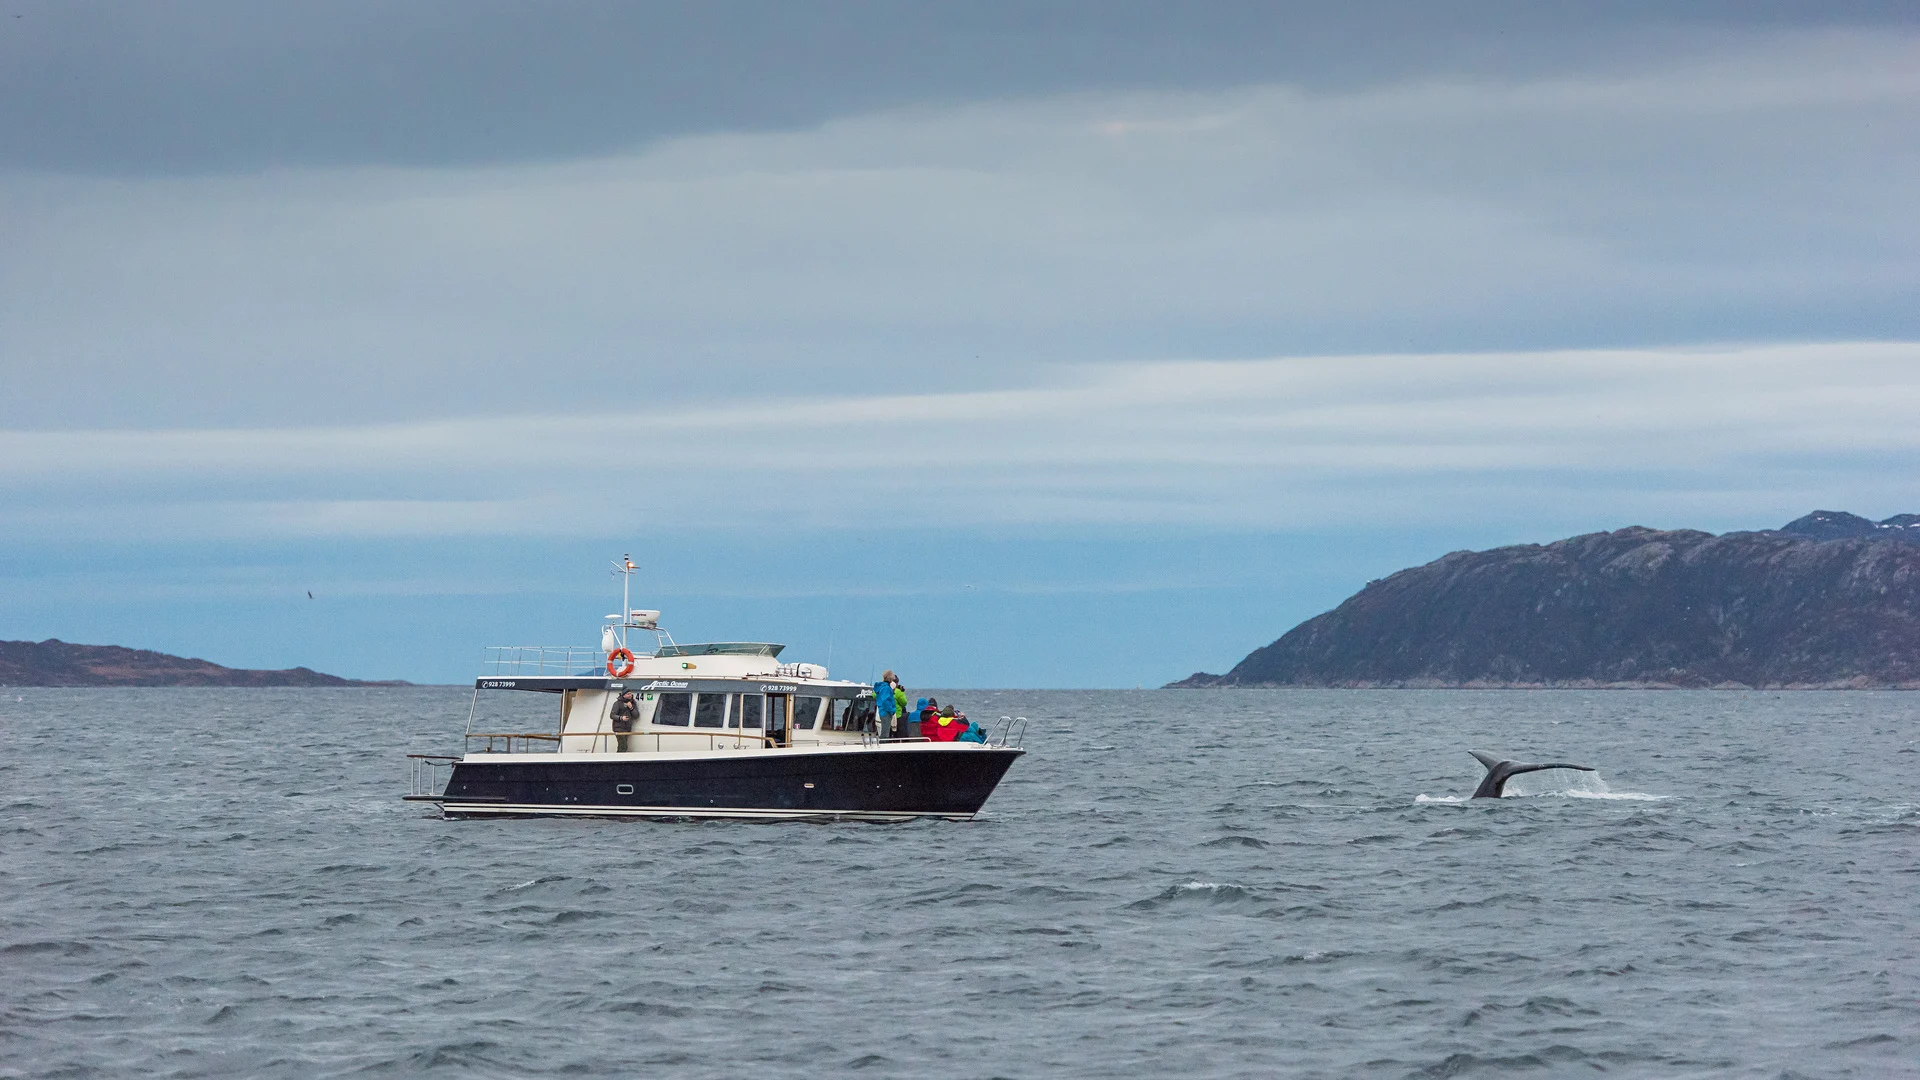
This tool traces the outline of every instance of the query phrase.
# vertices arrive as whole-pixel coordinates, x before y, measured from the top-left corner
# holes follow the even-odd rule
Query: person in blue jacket
[[[898,737],[895,729],[897,714],[895,687],[899,679],[891,669],[883,673],[881,681],[874,683],[875,705],[881,737],[886,738]]]

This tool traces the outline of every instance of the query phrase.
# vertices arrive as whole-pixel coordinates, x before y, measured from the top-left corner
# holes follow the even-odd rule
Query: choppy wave
[[[1920,1007],[1897,973],[1920,969],[1911,938],[1911,854],[1920,819],[1910,791],[1911,696],[1856,694],[1739,699],[1705,694],[1331,692],[983,693],[998,711],[1037,717],[1029,748],[979,822],[866,825],[556,821],[447,822],[400,801],[405,750],[445,750],[468,705],[456,691],[32,691],[0,704],[11,788],[0,808],[0,1075],[810,1077],[822,1074],[1095,1077],[1674,1075],[1899,1075],[1920,1053]],[[1625,791],[1545,773],[1495,804],[1466,798],[1482,774],[1462,745],[1534,746],[1554,723],[1554,752],[1602,766]],[[138,716],[140,736],[74,749],[71,729],[102,729]]]

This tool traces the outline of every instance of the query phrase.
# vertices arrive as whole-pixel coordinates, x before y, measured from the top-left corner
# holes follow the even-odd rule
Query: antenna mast
[[[607,615],[609,623],[602,628],[602,647],[610,652],[614,648],[628,649],[628,629],[643,629],[655,634],[656,650],[664,637],[666,644],[672,644],[672,636],[657,624],[660,612],[655,610],[636,610],[631,607],[631,579],[639,568],[631,559],[629,554],[612,563],[612,572],[622,576],[622,605],[620,613]]]
[[[632,623],[630,596],[631,578],[638,568],[631,560],[630,554],[623,554],[622,560],[613,564],[615,573],[622,575],[623,598],[619,620],[619,635],[622,648],[628,648],[627,629]]]

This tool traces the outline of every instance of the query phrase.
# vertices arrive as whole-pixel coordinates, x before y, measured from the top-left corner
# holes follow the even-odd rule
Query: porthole
[[[631,795],[635,792],[632,784],[620,784],[616,786],[616,793],[620,795]]]

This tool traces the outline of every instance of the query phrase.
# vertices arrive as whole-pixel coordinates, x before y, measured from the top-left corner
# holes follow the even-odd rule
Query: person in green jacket
[[[891,737],[902,738],[906,737],[907,703],[907,693],[896,677],[892,684],[894,699],[896,707],[894,715],[898,729],[892,733]]]

